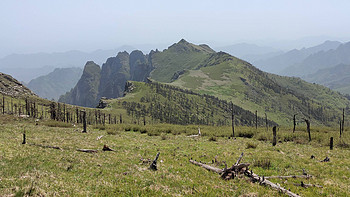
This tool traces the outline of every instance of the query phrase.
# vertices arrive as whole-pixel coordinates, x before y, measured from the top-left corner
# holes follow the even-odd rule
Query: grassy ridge
[[[217,96],[221,99],[231,101],[235,104],[253,112],[257,110],[262,118],[265,112],[271,120],[283,125],[289,124],[294,114],[298,114],[299,121],[303,118],[310,118],[315,124],[326,125],[335,125],[341,114],[341,108],[348,108],[350,101],[340,94],[322,86],[308,83],[297,78],[283,77],[262,72],[251,65],[228,54],[220,52],[211,55],[199,69],[186,72],[177,80],[170,84],[183,88],[187,88],[198,92]]]
[[[231,109],[233,109],[235,116],[235,125],[255,125],[255,116],[254,114],[224,100],[221,100],[216,97],[207,95],[202,95],[186,90],[180,89],[176,87],[154,82],[142,83],[144,82],[129,82],[128,87],[133,90],[127,94],[126,97],[110,101],[110,110],[113,111],[119,109],[126,109],[129,116],[131,116],[134,121],[139,123],[145,116],[146,122],[157,123],[186,124],[211,125],[221,126],[224,125],[231,125]],[[258,122],[259,125],[265,125],[265,119],[259,117]],[[268,125],[277,125],[272,121],[268,120]]]
[[[284,196],[278,192],[266,187],[250,183],[248,179],[243,177],[228,181],[221,180],[218,175],[188,163],[189,158],[211,163],[215,158],[218,162],[213,165],[223,169],[223,161],[230,165],[236,161],[241,152],[244,152],[243,162],[251,163],[253,171],[261,176],[278,175],[300,175],[303,168],[314,177],[308,180],[297,179],[283,180],[271,180],[303,196],[328,195],[341,196],[350,196],[349,181],[349,171],[345,169],[350,163],[348,156],[349,148],[337,147],[332,151],[324,144],[314,140],[310,143],[301,143],[297,141],[278,143],[276,147],[272,147],[269,141],[238,137],[234,140],[218,136],[211,138],[221,130],[224,134],[228,128],[222,127],[200,127],[204,136],[200,138],[187,138],[184,133],[176,133],[175,130],[189,130],[186,135],[196,131],[198,127],[194,126],[156,125],[151,128],[159,128],[160,136],[148,135],[148,127],[146,134],[139,133],[144,128],[131,125],[110,125],[100,129],[88,128],[89,133],[85,134],[81,133],[79,128],[73,128],[47,127],[43,121],[36,125],[32,119],[21,119],[0,115],[0,122],[2,130],[0,137],[0,196],[15,195],[41,195],[50,196],[54,195],[71,196],[108,196],[112,195],[125,196],[175,195],[214,196],[239,196],[245,194],[264,196]],[[339,144],[336,130],[328,129],[311,130],[315,139],[331,135],[335,137],[335,143]],[[59,146],[64,150],[51,149],[28,145],[21,145],[22,133],[25,128],[28,142],[37,144]],[[117,152],[100,152],[93,154],[77,152],[76,148],[101,149],[105,143]],[[148,170],[149,164],[144,164],[140,159],[153,159],[157,152],[161,152],[158,164],[158,172]],[[303,188],[293,185],[301,182],[321,185],[325,188]],[[282,141],[283,136],[290,135],[291,131],[281,128],[278,132]],[[250,132],[251,128],[239,127],[237,131]],[[331,158],[330,162],[324,163],[318,161],[327,157]],[[265,135],[264,128],[260,128],[256,134]],[[304,137],[304,131],[297,131],[295,135]],[[347,133],[343,137],[344,141],[349,142],[349,137]],[[104,135],[100,140],[96,140],[100,135]],[[309,159],[312,154],[317,159]]]
[[[216,52],[205,45],[196,45],[189,43],[185,40],[181,40],[181,41],[171,46],[167,49],[161,52],[157,52],[152,55],[152,64],[155,69],[152,72],[150,76],[155,80],[161,82],[171,82],[174,75],[174,73],[181,71],[185,69],[193,69],[201,65],[202,61],[207,58],[210,54]]]

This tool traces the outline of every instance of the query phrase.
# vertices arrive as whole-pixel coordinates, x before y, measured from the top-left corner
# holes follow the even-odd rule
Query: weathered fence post
[[[2,105],[2,113],[5,114],[5,98],[3,94]]]
[[[86,111],[84,110],[80,112],[84,113],[83,114],[83,131],[81,132],[86,133],[87,133],[86,122]]]
[[[268,120],[266,112],[265,114],[265,118],[266,128],[268,132]]]
[[[310,126],[310,121],[308,119],[304,119],[306,123],[307,127],[307,131],[309,136],[309,141],[311,141],[311,137]]]
[[[274,126],[273,129],[273,141],[272,145],[275,146],[277,143],[277,139],[276,135],[277,131],[276,130],[276,126]]]
[[[235,121],[234,111],[233,107],[233,103],[231,102],[230,101],[231,109],[231,119],[232,133],[232,139],[234,139],[235,125],[234,121]]]
[[[330,150],[333,150],[333,137],[330,137]]]
[[[293,134],[295,132],[296,126],[296,114],[294,114],[293,117]]]
[[[157,162],[160,152],[158,152],[155,159],[153,161],[150,166],[150,169],[155,170],[156,172],[157,168]]]
[[[256,109],[255,116],[255,120],[256,118],[255,122],[256,130],[258,126],[258,113],[257,115],[258,111]]]
[[[26,144],[26,137],[25,130],[23,134],[23,139],[22,144]]]
[[[345,110],[343,107],[343,114],[342,127],[342,134],[344,132],[345,118]]]
[[[105,126],[105,112],[103,115],[103,126]]]
[[[342,121],[340,119],[339,123],[340,127],[339,125],[340,133],[340,139],[342,135]]]
[[[79,121],[79,111],[77,107],[76,109],[76,122],[78,125]]]

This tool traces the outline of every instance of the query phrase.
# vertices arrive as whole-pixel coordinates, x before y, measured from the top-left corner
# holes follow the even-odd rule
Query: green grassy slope
[[[341,113],[341,108],[346,108],[349,104],[349,100],[337,93],[329,89],[319,85],[315,85],[298,79],[268,74],[257,69],[248,63],[223,52],[212,54],[212,55],[202,62],[202,68],[195,70],[190,70],[186,72],[177,80],[170,84],[181,87],[191,89],[197,92],[218,96],[219,98],[231,101],[235,104],[245,109],[252,111],[258,110],[258,114],[263,117],[265,112],[270,119],[280,124],[291,124],[291,119],[294,114],[298,114],[299,119],[306,117],[311,119],[314,124],[329,124],[336,123]]]
[[[109,110],[114,111],[119,111],[122,109],[126,109],[128,114],[136,122],[142,122],[144,116],[147,122],[158,123],[187,124],[214,125],[231,125],[231,104],[225,100],[221,100],[216,97],[207,95],[203,95],[171,86],[155,82],[150,82],[146,83],[142,82],[129,82],[127,85],[129,90],[131,90],[125,97],[107,101],[109,104]],[[235,112],[235,125],[255,125],[255,115],[252,113],[243,109],[240,106],[232,105]],[[265,125],[265,119],[259,117],[258,121],[258,125]],[[268,125],[275,125],[275,123],[269,120]]]
[[[242,196],[285,196],[281,193],[257,183],[252,183],[244,176],[235,177],[235,179],[226,181],[222,180],[219,175],[192,164],[188,160],[192,158],[219,168],[224,168],[224,160],[229,166],[235,163],[241,152],[245,152],[242,162],[251,164],[250,168],[255,173],[261,176],[282,175],[301,175],[303,169],[314,177],[307,179],[272,179],[271,181],[280,185],[302,196],[350,196],[349,170],[346,170],[350,164],[348,149],[341,146],[338,138],[335,139],[335,150],[329,151],[328,146],[315,140],[311,143],[302,144],[298,140],[280,143],[273,147],[270,142],[238,137],[236,140],[221,137],[213,138],[209,137],[211,132],[224,132],[225,128],[215,127],[202,128],[202,133],[208,135],[198,138],[190,138],[183,135],[164,134],[160,136],[152,136],[138,132],[126,132],[118,125],[109,126],[104,130],[99,130],[88,126],[88,133],[77,132],[82,128],[72,126],[67,128],[46,126],[45,121],[39,121],[37,125],[33,119],[21,119],[0,115],[0,123],[2,130],[0,137],[0,196],[190,196]],[[157,164],[158,170],[154,171],[148,169],[149,163],[143,161],[154,158],[157,152],[161,153]],[[62,150],[41,147],[28,144],[22,145],[22,133],[25,129],[28,143],[61,147]],[[337,136],[337,131],[333,130],[315,132],[315,139],[320,139],[323,134]],[[302,182],[309,184],[315,184],[323,186],[323,188],[312,187],[306,188],[294,185]],[[94,149],[100,151],[93,154],[79,152],[75,149]],[[283,135],[290,136],[291,132],[280,129],[278,140],[283,140]],[[105,152],[101,151],[104,144],[117,151],[111,152]],[[188,126],[179,128],[183,130],[196,130],[196,127]],[[302,131],[297,131],[297,136],[306,137]],[[326,156],[330,157],[330,162],[321,162]],[[346,135],[342,138],[348,141],[350,137]],[[310,159],[311,155],[315,155],[315,159]],[[103,136],[100,140],[96,140],[99,136]],[[238,130],[246,129],[239,126]]]

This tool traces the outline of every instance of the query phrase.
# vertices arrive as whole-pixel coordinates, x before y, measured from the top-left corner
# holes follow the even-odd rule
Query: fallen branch
[[[243,156],[243,151],[240,156],[234,165],[238,165],[240,162]]]
[[[249,177],[255,182],[259,182],[259,184],[263,185],[267,185],[274,189],[275,189],[284,193],[288,195],[288,196],[295,197],[299,197],[299,195],[292,192],[270,181],[265,179],[265,177],[261,177],[251,171],[246,170],[245,175]]]
[[[105,144],[102,150],[105,151],[116,151],[110,148],[106,145]]]
[[[218,168],[205,164],[204,164],[200,162],[198,162],[194,160],[189,160],[191,163],[202,167],[210,171],[216,172],[216,173],[220,174],[224,171],[222,169]]]
[[[89,153],[94,153],[99,152],[97,150],[89,149],[77,149],[77,151]]]
[[[243,174],[249,177],[250,177],[253,182],[259,182],[259,184],[263,185],[267,185],[274,189],[275,189],[284,193],[292,197],[298,197],[300,196],[270,181],[265,179],[265,177],[261,177],[251,171],[248,171],[248,166],[250,165],[249,163],[245,163],[239,164],[243,156],[243,153],[242,153],[235,164],[230,168],[228,170],[226,164],[224,169],[222,169],[218,168],[192,160],[193,159],[189,160],[189,161],[194,164],[202,167],[210,171],[216,172],[216,173],[220,174],[222,179],[226,180],[231,179],[238,175],[239,174]]]

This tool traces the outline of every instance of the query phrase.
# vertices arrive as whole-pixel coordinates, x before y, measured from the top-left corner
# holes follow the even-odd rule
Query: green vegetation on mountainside
[[[191,124],[208,125],[215,125],[219,126],[231,124],[231,112],[232,104],[224,100],[221,100],[216,97],[207,95],[202,95],[186,90],[181,89],[173,86],[152,82],[145,83],[141,82],[128,82],[127,86],[130,91],[125,97],[109,101],[110,103],[111,111],[121,109],[126,109],[128,114],[136,122],[143,122],[143,117],[147,118],[147,122],[151,118],[151,123]],[[255,125],[255,115],[252,113],[243,109],[239,106],[233,105],[233,109],[235,112],[235,125],[242,125],[251,126]],[[259,117],[258,122],[259,125],[265,125],[265,120]],[[268,125],[277,125],[273,121],[268,121]]]
[[[194,69],[199,66],[203,60],[207,58],[209,54],[216,53],[206,45],[195,45],[188,42],[182,39],[181,41],[171,46],[167,49],[161,52],[155,52],[152,56],[152,65],[155,69],[151,73],[151,78],[157,81],[162,82],[171,82],[175,73],[180,72],[186,69]]]
[[[197,92],[217,96],[222,99],[228,100],[245,109],[252,111],[258,110],[259,115],[263,117],[265,112],[270,119],[280,124],[291,124],[291,120],[294,114],[298,114],[298,119],[307,118],[311,118],[313,123],[322,124],[331,124],[337,122],[341,114],[341,108],[347,108],[349,105],[349,100],[339,94],[319,85],[308,83],[298,79],[268,74],[257,69],[248,63],[223,52],[219,52],[211,55],[208,59],[202,62],[202,67],[196,70],[191,70],[186,72],[171,84],[184,88],[188,88]]]
[[[69,92],[68,92],[60,97],[59,102],[63,102],[68,104],[72,104],[82,106],[92,107],[96,107],[98,103],[98,90],[100,82],[101,75],[100,73],[101,71],[100,66],[91,61],[88,61],[85,66],[84,69],[83,73],[80,79],[74,88]]]

